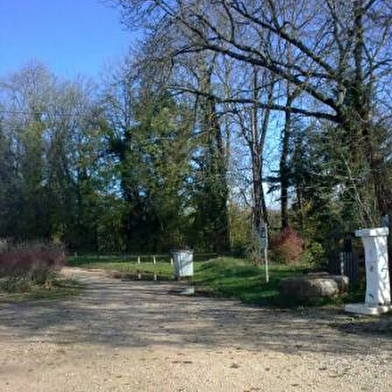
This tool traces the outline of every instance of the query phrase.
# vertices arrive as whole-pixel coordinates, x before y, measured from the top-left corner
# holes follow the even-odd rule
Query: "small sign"
[[[265,223],[260,229],[260,233],[261,245],[263,249],[268,248],[268,231],[267,226]]]

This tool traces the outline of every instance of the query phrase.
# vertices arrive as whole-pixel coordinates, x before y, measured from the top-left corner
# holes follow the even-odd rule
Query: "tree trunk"
[[[229,219],[228,206],[227,204],[229,192],[227,182],[227,161],[226,148],[220,122],[218,117],[215,98],[208,97],[203,99],[201,107],[203,119],[202,127],[206,138],[206,142],[205,171],[204,176],[205,188],[201,203],[204,207],[199,210],[200,222],[205,222],[205,228],[208,227],[204,233],[204,237],[212,244],[213,250],[219,252],[230,250]],[[209,94],[211,90],[213,66],[207,67],[203,64],[202,73],[202,90]]]
[[[265,141],[269,123],[271,109],[265,109],[263,119],[261,126],[261,132],[259,132],[259,120],[258,116],[259,110],[258,103],[259,97],[258,74],[256,67],[254,67],[253,74],[253,104],[251,116],[251,127],[250,138],[248,138],[248,143],[251,155],[253,188],[253,226],[259,233],[264,223],[269,225],[269,220],[263,185],[263,156]],[[273,103],[273,96],[274,82],[272,79],[270,85],[268,92],[268,102]]]
[[[290,175],[288,166],[289,146],[291,129],[291,125],[292,115],[290,110],[285,111],[285,122],[282,134],[282,149],[279,168],[280,170],[281,196],[281,225],[283,230],[289,226],[288,207],[288,198],[289,180]],[[289,94],[286,104],[289,109],[292,103],[292,98]]]

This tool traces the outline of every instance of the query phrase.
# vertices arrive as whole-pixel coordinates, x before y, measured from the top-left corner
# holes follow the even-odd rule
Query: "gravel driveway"
[[[20,304],[0,304],[0,392],[113,391],[196,392],[305,391],[356,391],[392,391],[392,334],[369,332],[356,328],[357,319],[335,310],[324,311],[306,310],[302,312],[246,307],[234,301],[178,295],[179,283],[119,281],[109,278],[102,272],[68,268],[63,273],[86,282],[87,287],[82,295],[61,301],[39,301]]]

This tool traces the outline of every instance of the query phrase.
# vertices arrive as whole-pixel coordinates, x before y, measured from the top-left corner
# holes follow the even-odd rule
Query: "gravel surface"
[[[372,320],[357,318],[336,310],[310,310],[298,311],[276,310],[244,306],[235,301],[178,295],[182,283],[120,281],[108,277],[104,272],[67,268],[63,273],[86,282],[87,287],[82,295],[59,301],[39,301],[17,304],[0,304],[0,392],[116,391],[194,392],[317,391],[323,392],[392,391],[392,335],[390,325],[383,319]]]

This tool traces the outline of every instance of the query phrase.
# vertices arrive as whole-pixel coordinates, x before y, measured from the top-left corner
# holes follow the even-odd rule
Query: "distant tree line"
[[[165,251],[176,246],[191,246],[204,250],[229,251],[228,199],[226,142],[223,137],[214,107],[206,103],[202,110],[189,99],[176,99],[164,85],[140,72],[135,63],[131,64],[126,60],[99,87],[83,80],[61,81],[41,64],[32,64],[2,80],[0,136],[1,140],[0,160],[1,188],[0,236],[22,240],[46,238],[65,242],[70,248],[78,250],[120,251]]]

